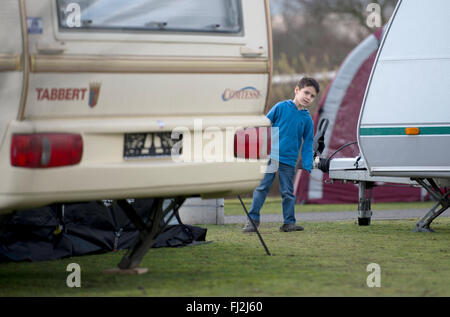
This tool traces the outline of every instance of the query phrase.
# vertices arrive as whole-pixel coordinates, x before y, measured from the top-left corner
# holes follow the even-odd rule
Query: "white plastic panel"
[[[369,81],[360,117],[358,132],[359,145],[370,172],[374,175],[399,176],[450,177],[450,151],[448,147],[450,136],[450,43],[448,33],[450,29],[450,1],[444,0],[421,1],[417,0],[402,0],[399,5],[384,39]],[[420,131],[419,135],[406,135],[405,127],[418,127]]]

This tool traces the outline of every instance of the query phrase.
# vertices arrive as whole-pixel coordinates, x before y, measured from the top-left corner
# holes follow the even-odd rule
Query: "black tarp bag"
[[[105,204],[101,202],[96,201],[84,203],[56,204],[43,207],[17,211],[3,218],[0,224],[0,262],[41,261],[91,254],[96,254],[125,249],[131,247],[139,232],[117,204]],[[177,216],[177,224],[167,226],[163,232],[156,237],[153,247],[177,247],[195,244],[205,240],[207,229],[186,225]],[[148,221],[148,212],[154,201],[153,199],[135,199],[130,201],[137,213],[144,221]]]

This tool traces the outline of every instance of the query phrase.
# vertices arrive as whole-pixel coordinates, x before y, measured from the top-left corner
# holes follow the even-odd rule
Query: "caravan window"
[[[62,31],[110,30],[131,31],[172,32],[186,32],[231,33],[237,34],[241,32],[242,20],[241,15],[240,0],[111,0],[57,0],[59,26]]]

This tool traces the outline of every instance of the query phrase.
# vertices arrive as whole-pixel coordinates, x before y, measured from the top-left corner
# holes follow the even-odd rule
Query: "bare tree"
[[[377,3],[380,7],[381,26],[382,25],[386,24],[398,0],[283,0],[283,4],[287,11],[298,9],[302,10],[307,14],[322,21],[331,13],[342,15],[348,15],[356,19],[362,27],[366,28],[368,32],[372,32],[375,30],[366,23],[367,16],[369,15],[368,6],[371,3]]]
[[[274,29],[274,55],[275,61],[282,61],[281,65],[287,65],[284,61],[297,72],[306,72],[305,64],[300,61],[314,61],[321,69],[338,67],[349,52],[366,37],[378,29],[370,27],[367,22],[367,18],[371,12],[367,10],[370,3],[378,3],[380,10],[381,26],[386,23],[393,11],[398,0],[279,0],[271,0],[281,2],[283,19],[285,27],[281,29]],[[279,69],[276,62],[274,68],[276,72],[285,73],[284,69]]]
[[[281,10],[277,10],[280,15],[276,17],[278,26],[273,28],[274,73],[279,74],[291,74],[302,73],[311,74],[337,70],[349,52],[370,34],[378,30],[369,26],[366,19],[371,13],[368,9],[369,3],[377,3],[380,8],[381,25],[385,25],[393,11],[398,0],[270,0],[277,3]],[[292,97],[292,88],[288,85],[280,85],[274,84],[271,90],[271,101],[274,102]],[[321,84],[324,88],[328,85],[328,81],[322,80]]]

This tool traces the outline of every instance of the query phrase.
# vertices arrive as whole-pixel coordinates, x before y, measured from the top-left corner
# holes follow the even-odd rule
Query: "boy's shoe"
[[[285,232],[299,231],[303,231],[305,229],[301,226],[294,224],[296,223],[291,223],[289,224],[284,224],[280,227],[280,231]]]
[[[244,234],[245,233],[256,232],[256,229],[259,226],[259,221],[257,221],[253,220],[256,226],[257,227],[253,226],[252,222],[248,219],[247,218],[247,222],[243,229]]]

